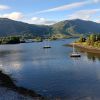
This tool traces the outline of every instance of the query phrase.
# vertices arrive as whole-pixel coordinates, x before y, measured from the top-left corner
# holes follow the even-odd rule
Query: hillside
[[[18,35],[29,34],[30,34],[34,36],[44,36],[46,34],[50,34],[48,33],[55,34],[61,34],[74,36],[76,35],[77,37],[77,34],[81,34],[96,33],[100,33],[100,24],[98,23],[94,23],[96,22],[82,20],[78,19],[74,20],[68,20],[62,21],[50,26],[40,25],[34,25],[22,22],[12,20],[5,18],[0,18],[0,36]]]
[[[57,33],[61,33],[69,35],[83,34],[94,33],[100,33],[100,24],[99,23],[91,22],[93,21],[88,21],[77,19],[73,20],[67,20],[59,22],[53,25],[52,24],[52,29],[53,31],[52,32],[56,34]]]
[[[33,25],[25,23],[12,20],[5,18],[0,18],[0,36],[16,35],[31,34],[36,36],[40,36],[47,32],[49,28],[50,27],[46,26],[41,25],[43,26],[37,25]]]

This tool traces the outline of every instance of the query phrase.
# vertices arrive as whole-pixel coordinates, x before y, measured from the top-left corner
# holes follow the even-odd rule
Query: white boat
[[[51,47],[48,42],[50,41],[47,41],[49,40],[45,41],[45,46],[43,48],[45,49],[48,48],[46,49],[50,48],[51,48]]]
[[[45,46],[42,48],[47,49],[51,48],[50,44],[49,46],[49,39],[45,39]]]
[[[46,49],[47,48],[51,48],[51,46],[45,46],[42,48]]]
[[[69,56],[72,57],[81,57],[81,54],[76,52],[75,51],[74,42],[73,44],[73,51],[71,55]]]

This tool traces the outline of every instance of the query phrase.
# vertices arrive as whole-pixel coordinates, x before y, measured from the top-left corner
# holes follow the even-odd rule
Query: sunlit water
[[[72,52],[72,48],[70,47],[64,46],[62,45],[67,44],[73,41],[75,39],[68,39],[64,40],[51,41],[50,44],[53,47],[49,49],[43,49],[44,43],[45,42],[35,43],[20,44],[14,45],[1,45],[0,48],[0,69],[2,69],[5,73],[9,74],[16,80],[15,83],[19,86],[20,86],[34,90],[44,96],[53,97],[69,98],[68,99],[68,100],[72,98],[78,98],[85,97],[92,98],[94,97],[99,98],[100,92],[100,57],[98,54],[94,54],[83,52],[81,52],[82,57],[80,58],[75,58],[77,59],[70,58],[70,53]],[[89,99],[87,100],[91,100],[93,99]]]

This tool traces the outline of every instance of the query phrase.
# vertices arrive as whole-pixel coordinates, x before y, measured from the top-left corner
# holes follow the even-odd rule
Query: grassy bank
[[[74,46],[81,49],[82,50],[86,50],[84,51],[95,53],[100,53],[100,34],[92,34],[87,37],[81,37],[77,40],[75,42],[74,41]],[[73,43],[71,44],[69,45],[72,46],[73,44]]]

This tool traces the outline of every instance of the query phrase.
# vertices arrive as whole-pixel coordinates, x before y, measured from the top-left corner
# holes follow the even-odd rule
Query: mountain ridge
[[[52,25],[48,26],[49,25],[43,25],[29,24],[24,22],[12,20],[7,18],[0,18],[0,36],[6,36],[15,35],[19,35],[30,34],[34,36],[43,36],[47,34],[61,34],[73,36],[77,34],[85,34],[96,33],[100,33],[100,23],[98,23],[90,21],[82,20],[81,19],[67,20],[61,21]]]
[[[66,35],[66,33],[71,35],[72,34],[78,34],[93,33],[98,33],[99,32],[100,34],[100,23],[98,23],[91,21],[83,20],[79,19],[76,19],[72,20],[67,20],[59,22],[53,25],[54,30],[57,30],[58,32],[63,31],[63,33],[65,33]]]

